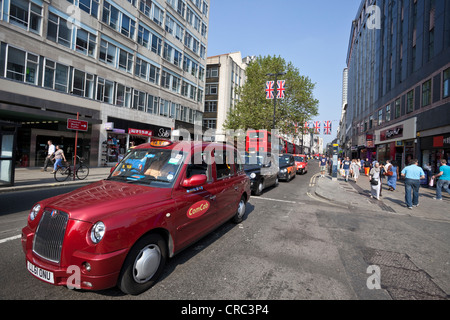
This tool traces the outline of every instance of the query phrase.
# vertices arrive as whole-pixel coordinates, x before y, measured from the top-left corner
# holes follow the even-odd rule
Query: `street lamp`
[[[277,94],[278,86],[277,84],[278,76],[286,75],[288,73],[286,72],[280,72],[278,73],[270,73],[266,74],[266,76],[273,77],[273,76],[275,77],[274,88],[274,104],[273,123],[273,131],[275,128],[275,120],[276,112]]]

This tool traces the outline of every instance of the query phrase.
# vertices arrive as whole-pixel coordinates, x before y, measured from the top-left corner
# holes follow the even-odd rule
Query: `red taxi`
[[[168,259],[230,219],[237,223],[242,221],[250,195],[250,181],[243,169],[240,156],[235,148],[228,145],[197,142],[172,142],[168,140],[155,139],[132,150],[119,164],[106,180],[100,181],[66,194],[40,201],[31,210],[26,227],[22,229],[22,243],[28,271],[40,280],[56,285],[68,285],[79,270],[79,280],[75,289],[100,290],[117,286],[126,294],[139,294],[147,290],[157,281]]]
[[[292,155],[294,156],[295,164],[297,168],[297,173],[304,174],[306,174],[308,170],[308,163],[307,156],[305,155],[297,154]]]

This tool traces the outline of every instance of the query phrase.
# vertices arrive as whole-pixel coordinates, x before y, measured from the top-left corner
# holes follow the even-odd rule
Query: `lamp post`
[[[288,73],[286,72],[281,72],[277,73],[269,73],[265,75],[271,77],[275,76],[274,89],[274,105],[273,122],[273,126],[272,128],[274,131],[275,127],[275,119],[276,113],[277,95],[278,85],[277,80],[278,82],[278,76],[286,75]]]

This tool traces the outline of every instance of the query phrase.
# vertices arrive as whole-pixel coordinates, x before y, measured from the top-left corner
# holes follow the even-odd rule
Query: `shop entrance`
[[[71,137],[60,136],[42,135],[36,135],[36,149],[34,161],[35,161],[35,166],[42,167],[44,164],[48,151],[48,141],[51,140],[54,146],[59,145],[62,149],[67,160],[71,163],[73,163],[75,140],[75,138]],[[84,158],[87,163],[89,162],[90,153],[90,149],[89,140],[83,139],[79,137],[77,143],[77,155]]]

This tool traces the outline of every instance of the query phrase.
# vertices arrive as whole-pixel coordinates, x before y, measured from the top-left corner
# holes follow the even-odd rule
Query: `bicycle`
[[[56,181],[61,182],[66,181],[69,177],[73,177],[73,169],[71,165],[67,162],[63,165],[58,167],[54,174],[54,177]],[[77,156],[78,161],[77,162],[76,170],[75,171],[75,175],[79,180],[83,180],[86,179],[89,174],[89,167],[82,162],[86,159],[81,157]]]

